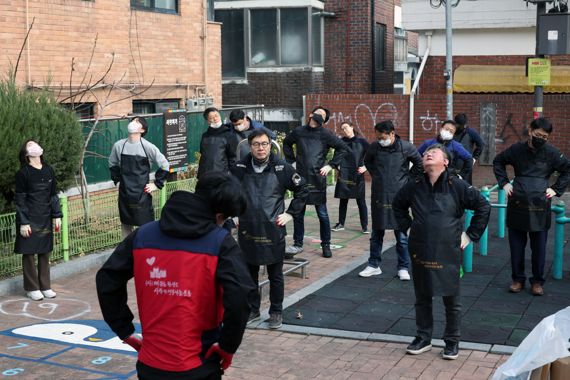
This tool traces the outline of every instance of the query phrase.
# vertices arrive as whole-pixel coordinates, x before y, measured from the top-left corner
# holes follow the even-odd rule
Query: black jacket
[[[343,137],[342,140],[348,147],[349,153],[345,155],[339,167],[339,173],[335,189],[335,198],[348,199],[361,199],[365,198],[365,184],[364,175],[357,172],[358,168],[364,165],[364,157],[369,146],[368,142],[363,138],[355,136],[352,138]]]
[[[244,160],[240,161],[232,171],[244,188],[248,195],[248,204],[246,212],[240,216],[238,231],[239,243],[247,263],[254,265],[263,265],[272,264],[282,261],[284,257],[286,230],[285,226],[276,226],[277,216],[286,212],[295,217],[302,213],[308,194],[306,182],[295,170],[292,166],[283,160],[277,159],[272,153],[267,165],[261,173],[255,173],[252,163],[252,157],[249,153]],[[285,212],[284,197],[287,190],[292,191],[294,197]]]
[[[372,192],[371,201],[373,229],[383,230],[390,229],[397,229],[397,224],[392,209],[392,202],[396,194],[408,181],[412,177],[421,175],[423,171],[422,161],[421,157],[412,143],[402,140],[397,135],[394,143],[387,147],[382,147],[377,140],[371,144],[364,158],[364,163],[372,178],[372,184],[371,188]],[[410,170],[410,163],[414,164]]]
[[[321,126],[314,128],[306,125],[295,128],[284,140],[283,145],[284,155],[288,163],[292,163],[296,162],[296,171],[308,182],[309,194],[307,204],[314,205],[318,205],[326,203],[326,177],[320,175],[320,169],[327,164],[326,159],[327,154],[330,148],[335,149],[334,156],[328,163],[332,168],[337,168],[348,151],[347,145],[330,131]],[[294,144],[296,147],[296,155],[293,149]]]
[[[570,182],[570,167],[569,160],[557,149],[548,143],[539,149],[531,149],[527,142],[517,142],[496,156],[493,162],[493,169],[498,183],[501,188],[510,181],[505,166],[510,165],[514,168],[513,195],[508,199],[507,212],[507,227],[525,231],[540,231],[549,230],[551,223],[551,200],[546,198],[546,188],[551,187],[559,197],[564,193]],[[549,178],[556,170],[560,175],[553,185],[549,186]]]
[[[472,241],[478,241],[487,226],[491,208],[489,203],[483,198],[475,188],[459,178],[444,171],[432,187],[427,174],[411,180],[399,190],[393,202],[393,208],[400,232],[409,230],[409,250],[412,261],[415,294],[454,296],[459,295],[459,269],[461,262],[460,244],[463,227],[462,217],[465,209],[474,210],[474,214],[466,233]],[[408,213],[411,208],[412,216]]]
[[[135,276],[139,314],[143,330],[143,348],[139,353],[139,360],[148,366],[163,371],[169,360],[176,366],[187,368],[200,368],[204,353],[217,340],[224,351],[234,353],[240,345],[249,313],[248,294],[254,287],[236,242],[227,232],[215,224],[215,215],[210,211],[207,200],[189,192],[177,191],[170,197],[163,209],[160,221],[148,223],[130,234],[115,250],[96,275],[97,292],[104,319],[120,338],[124,339],[134,332],[133,315],[127,304],[127,282]],[[172,325],[173,319],[191,321],[187,324]],[[163,295],[159,302],[150,298],[159,292]],[[145,352],[145,339],[155,339],[150,341]],[[145,278],[152,267],[149,279]]]
[[[200,158],[197,176],[199,179],[203,173],[213,171],[220,171],[228,173],[231,167],[235,165],[236,157],[236,137],[233,130],[233,126],[229,124],[225,124],[220,127],[215,129],[210,127],[202,134],[200,145]]]

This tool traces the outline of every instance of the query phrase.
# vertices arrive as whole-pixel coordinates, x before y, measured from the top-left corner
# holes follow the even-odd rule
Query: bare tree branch
[[[29,35],[33,27],[35,20],[35,15],[28,29],[24,40],[20,50],[16,64],[14,70],[14,79],[15,79],[17,74],[18,68],[23,51],[25,46],[26,46]]]

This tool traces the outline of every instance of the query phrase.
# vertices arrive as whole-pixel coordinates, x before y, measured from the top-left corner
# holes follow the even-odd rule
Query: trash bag
[[[570,306],[560,311],[543,319],[521,343],[508,360],[497,369],[491,380],[519,380],[528,379],[531,371],[544,365],[556,361],[557,359],[570,356]]]

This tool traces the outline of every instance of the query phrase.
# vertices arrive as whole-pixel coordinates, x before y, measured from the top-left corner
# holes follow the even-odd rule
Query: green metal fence
[[[61,203],[63,214],[61,233],[54,234],[54,249],[51,256],[51,261],[66,261],[73,256],[78,256],[116,246],[122,239],[120,223],[117,204],[118,190],[114,188],[107,191],[91,195],[87,204],[79,197],[61,198]],[[16,234],[15,221],[15,213],[0,215],[0,278],[14,277],[22,272],[21,257],[13,252]],[[169,182],[160,190],[153,193],[153,203],[155,210],[155,215],[158,219],[163,205],[168,197],[175,191],[179,190],[194,191],[196,180],[194,178],[185,180]]]
[[[115,142],[128,136],[127,129],[130,118],[108,118],[99,120],[96,131],[92,136],[88,145],[84,166],[87,180],[91,184],[111,180],[108,168],[108,157]],[[187,150],[189,163],[195,163],[195,153],[199,151],[201,137],[207,126],[201,111],[196,112],[188,112],[186,116],[188,136]],[[148,122],[148,132],[145,138],[157,146],[160,150],[164,152],[163,129],[163,114],[158,114],[143,115]],[[231,108],[225,108],[220,111],[222,118],[227,118],[233,109],[242,109],[255,120],[263,121],[263,105],[253,105]],[[95,120],[83,120],[82,122],[84,136],[88,134]]]

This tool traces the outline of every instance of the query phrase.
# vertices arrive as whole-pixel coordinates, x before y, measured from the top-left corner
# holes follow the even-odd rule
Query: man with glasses
[[[266,264],[270,289],[269,327],[273,329],[281,328],[282,322],[282,305],[284,293],[283,263],[285,252],[286,223],[302,213],[308,193],[306,182],[290,164],[276,157],[271,152],[271,138],[264,129],[257,129],[249,135],[248,142],[252,151],[231,170],[238,179],[247,195],[247,211],[239,217],[238,240],[253,280],[256,286],[256,291],[252,292],[249,300],[251,308],[249,323],[260,318],[260,294],[258,290],[259,267]],[[286,190],[292,191],[294,197],[286,211],[284,199]]]
[[[321,244],[323,257],[328,258],[333,256],[330,248],[331,234],[330,221],[326,204],[326,175],[334,168],[339,166],[345,154],[350,154],[346,144],[323,126],[329,119],[330,112],[319,105],[310,113],[308,125],[301,126],[293,130],[283,141],[283,149],[286,160],[290,163],[296,163],[296,168],[300,175],[307,180],[309,191],[309,196],[306,204],[314,205],[319,219]],[[294,220],[294,244],[286,249],[288,259],[303,251],[304,229],[304,219],[305,207],[302,212]],[[326,164],[326,156],[331,148],[335,149],[333,158]],[[296,151],[292,148],[296,145]]]
[[[495,157],[493,164],[494,173],[499,184],[505,191],[508,197],[507,208],[507,223],[511,256],[512,283],[508,290],[513,293],[519,293],[524,288],[526,280],[525,271],[525,250],[528,236],[530,240],[532,255],[532,276],[529,280],[531,285],[531,294],[538,296],[544,295],[543,285],[545,281],[544,272],[547,236],[551,223],[551,197],[562,195],[570,182],[569,161],[559,150],[546,142],[553,130],[552,124],[545,118],[537,118],[530,123],[529,136],[527,142],[517,142]],[[511,185],[506,169],[506,165],[511,165],[514,170],[515,177]],[[555,171],[559,173],[559,177],[553,185],[549,185],[549,178]]]

